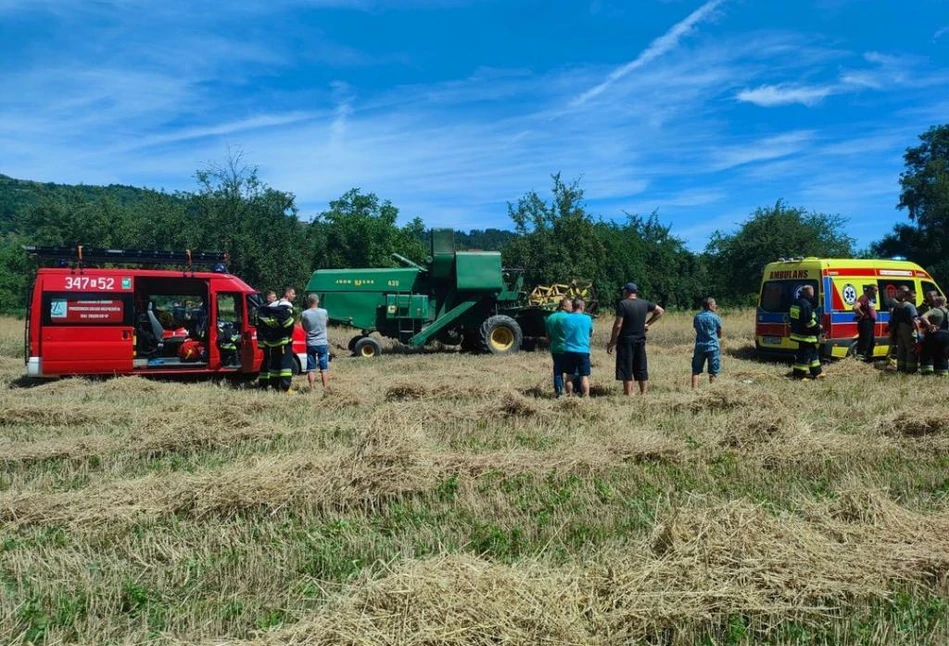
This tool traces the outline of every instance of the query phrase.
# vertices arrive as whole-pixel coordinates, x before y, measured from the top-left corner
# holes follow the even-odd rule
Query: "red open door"
[[[245,305],[243,309],[243,327],[241,333],[241,343],[240,347],[241,357],[241,371],[250,374],[259,372],[263,357],[263,353],[259,346],[256,327],[257,319],[257,311],[262,301],[259,293],[246,294]]]
[[[134,310],[130,279],[98,279],[87,276],[52,275],[43,277],[40,314],[40,351],[43,375],[127,374],[132,372],[134,348]],[[124,280],[127,280],[128,290],[121,289]]]

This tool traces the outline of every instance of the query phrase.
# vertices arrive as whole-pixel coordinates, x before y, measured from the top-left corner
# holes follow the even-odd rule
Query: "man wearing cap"
[[[623,288],[624,298],[619,301],[616,308],[616,316],[607,350],[608,354],[612,354],[614,348],[617,348],[616,361],[616,380],[623,381],[624,395],[632,395],[634,381],[638,382],[640,393],[644,395],[647,391],[648,369],[646,350],[646,334],[649,328],[664,312],[663,308],[651,302],[638,298],[638,286],[630,281]]]

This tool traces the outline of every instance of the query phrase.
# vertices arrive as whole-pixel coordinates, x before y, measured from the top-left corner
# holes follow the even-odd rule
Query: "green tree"
[[[424,225],[418,217],[403,227],[397,225],[399,211],[389,200],[380,200],[374,193],[362,194],[358,188],[353,188],[338,199],[330,202],[330,208],[318,216],[310,226],[310,236],[313,241],[313,268],[388,267],[398,264],[392,259],[392,253],[398,253],[416,262],[422,261],[427,253],[422,241],[424,234]]]
[[[764,265],[781,257],[851,257],[854,252],[854,240],[845,234],[846,220],[838,215],[808,212],[801,208],[789,207],[780,199],[773,207],[756,209],[752,216],[734,233],[728,235],[716,230],[705,250],[711,278],[709,282],[713,293],[723,301],[744,304],[752,303],[758,290]]]
[[[908,148],[904,154],[905,170],[900,176],[901,193],[897,208],[907,210],[911,222],[896,225],[892,233],[873,245],[872,250],[879,256],[903,255],[923,265],[945,287],[949,282],[949,198],[949,124],[932,127],[919,137],[921,143],[917,146]]]
[[[585,209],[582,190],[577,180],[566,185],[559,174],[553,175],[552,199],[548,204],[534,190],[526,194],[515,204],[508,204],[508,214],[514,223],[516,236],[503,251],[507,266],[523,268],[527,285],[565,282],[573,278],[596,279],[600,273],[600,263],[607,251],[597,233],[597,224]]]
[[[260,180],[256,168],[243,163],[241,155],[229,155],[225,165],[214,165],[196,172],[195,177],[199,185],[199,192],[191,197],[188,212],[194,232],[194,246],[205,249],[227,251],[231,259],[230,270],[258,289],[278,289],[285,285],[304,286],[312,269],[307,254],[308,243],[305,228],[298,219],[294,195],[271,188]]]

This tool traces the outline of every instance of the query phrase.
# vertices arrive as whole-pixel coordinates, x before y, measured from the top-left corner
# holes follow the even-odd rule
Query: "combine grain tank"
[[[421,266],[395,253],[393,257],[403,266],[396,268],[364,269],[324,269],[315,271],[306,288],[308,293],[317,293],[332,322],[349,326],[362,331],[348,343],[355,356],[373,357],[381,352],[380,343],[368,335],[375,332],[414,347],[423,346],[433,341],[496,354],[518,352],[525,340],[543,336],[547,309],[527,305],[523,290],[523,271],[502,268],[500,252],[456,251],[453,230],[436,228],[431,235],[431,255]]]

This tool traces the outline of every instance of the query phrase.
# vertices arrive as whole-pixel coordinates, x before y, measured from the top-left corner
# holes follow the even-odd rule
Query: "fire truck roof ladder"
[[[81,244],[74,247],[32,246],[22,247],[31,257],[58,260],[60,264],[74,263],[81,268],[85,262],[102,262],[120,264],[165,265],[184,265],[189,271],[195,264],[216,265],[223,265],[229,260],[226,252],[186,250],[181,252],[158,250],[133,250],[85,248]]]

